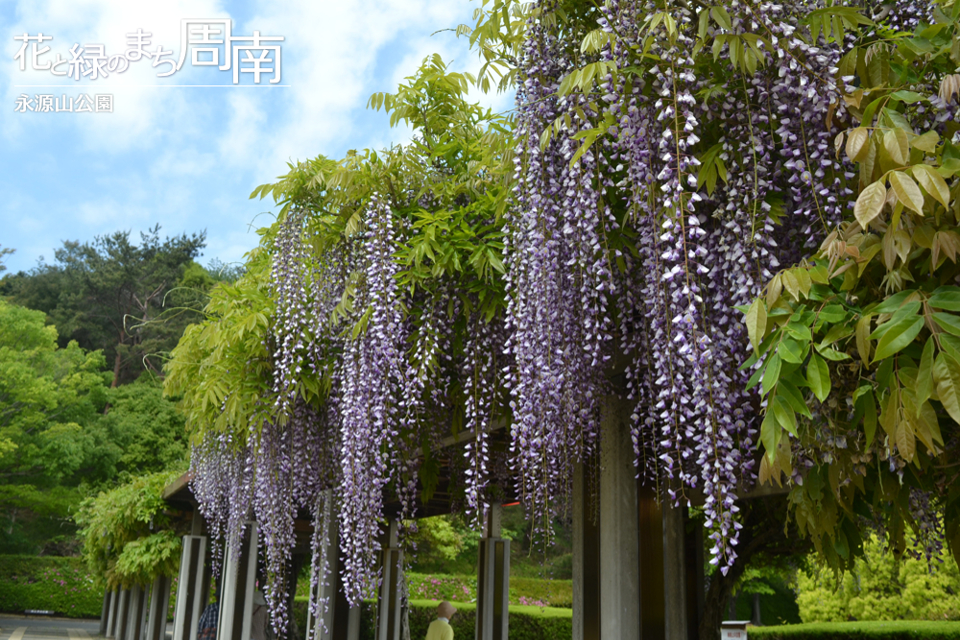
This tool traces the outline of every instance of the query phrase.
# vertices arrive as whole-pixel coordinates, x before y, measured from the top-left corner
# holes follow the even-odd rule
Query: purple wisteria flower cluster
[[[535,523],[535,532],[548,539],[551,529],[549,516],[569,492],[574,463],[590,456],[596,449],[605,372],[608,366],[612,319],[607,307],[615,290],[604,242],[606,234],[619,226],[602,192],[613,183],[595,176],[611,173],[605,157],[589,150],[575,163],[570,163],[580,144],[573,136],[597,115],[581,95],[556,96],[561,78],[575,66],[564,54],[564,42],[540,22],[529,24],[516,98],[519,105],[516,204],[507,217],[507,278],[511,296],[507,311],[508,341],[506,347],[513,364],[506,374],[513,416],[511,458],[519,489]],[[541,132],[566,113],[572,124],[543,147]]]
[[[738,491],[755,483],[753,452],[758,436],[759,396],[744,389],[751,371],[738,369],[751,352],[737,306],[750,303],[779,268],[811,254],[842,217],[854,177],[834,155],[830,121],[845,118],[845,106],[835,79],[844,45],[821,37],[812,44],[797,34],[798,18],[815,8],[804,2],[736,2],[725,5],[722,14],[695,15],[686,5],[610,1],[601,6],[596,24],[607,38],[592,57],[584,55],[593,35],[583,27],[581,48],[572,20],[558,15],[555,1],[539,2],[528,30],[517,100],[523,147],[518,153],[517,206],[509,220],[510,347],[517,364],[510,388],[514,395],[515,465],[525,487],[538,480],[531,502],[547,505],[546,492],[559,490],[570,460],[549,447],[563,446],[578,457],[595,438],[597,399],[606,392],[602,363],[626,358],[627,393],[637,404],[632,416],[638,473],[675,505],[702,495],[714,562],[724,571],[736,560]],[[605,62],[606,75],[563,95],[558,89],[596,62]],[[590,129],[604,131],[598,142],[571,164],[572,153]],[[569,412],[556,411],[570,401],[582,412],[574,429],[562,424]],[[720,39],[713,56],[695,53],[704,40]],[[563,387],[571,374],[578,381],[575,390]]]
[[[419,165],[424,185],[405,185],[376,158],[328,182],[328,164],[310,180],[322,196],[294,198],[267,239],[271,265],[267,286],[274,316],[263,348],[270,353],[271,391],[249,425],[236,425],[238,436],[208,434],[193,450],[193,487],[214,539],[236,541],[250,517],[258,521],[267,575],[266,593],[278,632],[286,627],[287,576],[297,512],[313,514],[313,593],[331,582],[330,567],[340,564],[345,594],[354,605],[375,594],[386,494],[398,499],[402,518],[413,518],[419,491],[429,492],[421,464],[453,435],[466,444],[447,462],[454,502],[479,521],[504,486],[508,469],[541,539],[550,539],[552,517],[569,498],[575,464],[595,465],[608,398],[627,396],[637,474],[671,505],[703,503],[713,562],[724,574],[738,557],[738,494],[756,482],[754,463],[762,401],[748,386],[750,345],[737,306],[751,303],[781,267],[809,256],[846,212],[857,176],[837,159],[834,123],[849,120],[844,96],[854,81],[836,74],[851,39],[801,35],[801,19],[818,5],[803,1],[737,1],[695,13],[688,4],[611,1],[589,10],[542,0],[529,13],[518,71],[512,183],[504,214],[481,211],[467,235],[494,228],[503,245],[470,245],[469,258],[457,257],[454,236],[472,224],[448,211],[484,201],[474,181],[489,178],[472,157],[469,178],[452,181],[442,153],[419,137],[414,143],[430,158]],[[327,209],[318,200],[376,174],[376,187]],[[467,292],[450,273],[501,249]],[[509,451],[489,435],[500,424],[510,425]],[[910,497],[918,521],[930,512],[927,496]],[[818,456],[792,443],[795,460],[810,467]],[[889,23],[896,29],[923,19],[924,8]],[[957,114],[953,111],[912,114],[941,123]],[[482,310],[486,294],[504,301],[492,314]],[[340,563],[329,555],[333,539],[339,543]],[[316,597],[310,605],[317,614],[327,605]],[[477,291],[495,277],[501,286]]]

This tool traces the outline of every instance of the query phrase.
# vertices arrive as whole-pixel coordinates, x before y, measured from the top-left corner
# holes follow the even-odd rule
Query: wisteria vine
[[[270,357],[270,390],[247,424],[234,425],[245,441],[211,430],[193,450],[194,489],[213,536],[230,538],[252,513],[261,527],[267,568],[267,595],[278,631],[285,627],[286,575],[298,509],[314,513],[314,594],[330,580],[329,540],[338,539],[344,592],[352,604],[374,594],[386,498],[399,502],[400,518],[411,518],[432,489],[423,461],[458,443],[448,470],[456,502],[478,520],[504,490],[506,466],[541,538],[550,538],[551,519],[569,498],[575,465],[592,461],[602,448],[601,423],[617,394],[631,401],[630,426],[638,475],[672,505],[703,503],[713,562],[725,574],[737,559],[739,494],[756,483],[755,455],[764,403],[748,383],[755,370],[739,366],[752,354],[740,310],[776,280],[780,266],[805,260],[847,213],[858,178],[834,151],[835,125],[850,119],[844,97],[854,86],[836,73],[857,36],[807,32],[800,24],[819,3],[740,0],[696,13],[684,3],[614,0],[578,13],[557,0],[531,4],[517,63],[516,112],[509,134],[496,138],[477,111],[462,107],[463,80],[426,61],[432,83],[418,99],[455,99],[467,115],[460,121],[444,110],[440,125],[412,120],[422,102],[404,103],[400,94],[377,100],[418,128],[409,150],[297,166],[280,190],[288,205],[265,241],[272,320],[261,342]],[[898,0],[895,10],[875,17],[884,29],[910,29],[931,17],[929,6]],[[929,534],[940,531],[925,493],[913,493],[910,506]],[[493,451],[491,431],[509,424],[510,451]],[[942,110],[923,114],[935,127],[957,115],[947,99]],[[817,455],[792,442],[792,456],[807,470]],[[510,178],[499,183],[478,166],[509,166]]]

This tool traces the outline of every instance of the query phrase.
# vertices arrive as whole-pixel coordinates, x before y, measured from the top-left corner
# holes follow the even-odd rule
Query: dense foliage
[[[444,437],[462,437],[466,449],[449,455],[458,506],[480,516],[511,482],[546,540],[569,494],[574,465],[593,459],[607,397],[625,395],[636,406],[630,418],[638,472],[661,498],[677,505],[701,498],[718,585],[738,577],[738,551],[783,545],[786,536],[759,517],[771,509],[739,505],[736,497],[759,481],[790,482],[790,521],[834,567],[851,566],[866,529],[883,529],[900,550],[910,529],[935,553],[944,525],[954,550],[960,550],[953,469],[958,437],[957,292],[957,123],[960,3],[899,2],[894,9],[829,5],[802,0],[724,4],[544,1],[529,4],[487,0],[468,34],[487,62],[480,85],[497,76],[517,89],[517,110],[510,119],[486,112],[464,100],[470,77],[450,72],[433,56],[393,94],[376,94],[370,104],[414,129],[409,145],[298,163],[276,184],[259,187],[252,196],[273,197],[282,208],[240,281],[215,295],[206,322],[187,332],[168,369],[168,390],[182,395],[194,441],[194,488],[213,531],[235,537],[250,508],[267,535],[268,598],[278,622],[284,618],[284,576],[297,508],[315,513],[315,575],[324,576],[323,543],[336,521],[344,555],[346,595],[354,603],[372,594],[385,495],[396,497],[406,518],[437,483],[438,452]],[[510,450],[494,447],[490,431],[509,424]],[[716,620],[705,616],[703,634],[715,634]]]
[[[192,261],[204,244],[202,236],[161,239],[155,227],[136,246],[125,231],[97,238],[91,243],[65,242],[54,264],[40,263],[33,271],[4,275],[0,285],[0,451],[0,553],[77,554],[76,527],[70,516],[82,499],[119,480],[180,465],[187,458],[184,418],[175,408],[175,398],[164,398],[156,371],[189,322],[197,319],[211,289],[219,282],[231,282],[243,274],[243,267],[212,261],[207,269]],[[0,259],[11,251],[0,248]]]
[[[162,470],[181,463],[186,457],[184,421],[171,400],[163,398],[159,381],[147,375],[134,384],[109,389],[110,374],[103,371],[105,362],[100,352],[87,352],[74,341],[59,349],[56,327],[45,325],[44,313],[0,301],[0,515],[0,552],[69,554],[77,551],[74,525],[69,515],[83,497],[121,476]]]
[[[91,574],[99,584],[105,583],[108,588],[128,587],[134,584],[145,586],[161,575],[173,577],[177,574],[180,559],[181,537],[189,528],[191,522],[182,520],[179,513],[171,513],[162,497],[163,489],[183,472],[174,470],[159,472],[137,477],[111,490],[102,492],[94,498],[89,498],[82,503],[75,517],[83,542],[83,553]]]
[[[101,613],[103,590],[90,575],[84,562],[78,558],[72,558],[0,555],[0,575],[4,576],[0,583],[0,611],[8,613],[21,613],[27,610],[38,610],[53,611],[62,616],[78,618],[97,618]]]
[[[822,622],[854,620],[960,620],[960,574],[955,563],[949,561],[930,565],[923,559],[899,558],[874,536],[864,541],[864,555],[856,560],[854,567],[839,579],[830,571],[801,571],[798,577],[798,603],[803,622]]]
[[[56,328],[44,326],[44,314],[0,301],[0,359],[2,366],[0,405],[0,449],[5,455],[6,465],[14,465],[5,476],[23,475],[37,467],[46,467],[52,474],[61,476],[70,475],[79,469],[78,456],[69,454],[71,431],[76,431],[77,423],[87,421],[105,402],[104,377],[98,372],[103,360],[97,353],[87,354],[73,342],[64,349],[58,349]]]
[[[37,537],[54,544],[66,533],[63,528],[68,505],[78,497],[72,489],[84,475],[98,466],[97,436],[86,427],[96,420],[106,400],[107,381],[100,371],[104,361],[98,352],[87,353],[74,342],[58,349],[56,328],[44,325],[44,314],[0,301],[0,509],[3,525],[0,529],[0,548],[7,552],[34,552]]]
[[[860,523],[864,516],[885,527],[897,550],[904,551],[910,529],[926,543],[927,556],[938,553],[945,532],[955,554],[960,554],[960,504],[953,464],[960,452],[960,412],[956,400],[960,385],[957,345],[958,275],[954,245],[959,217],[960,146],[957,99],[960,86],[957,20],[960,10],[955,4],[950,19],[935,7],[938,25],[921,24],[913,34],[901,34],[894,49],[871,32],[863,35],[838,64],[840,75],[851,81],[842,97],[846,127],[836,130],[835,157],[844,157],[847,184],[859,192],[851,214],[825,237],[814,257],[774,277],[745,315],[753,345],[762,362],[751,382],[760,386],[767,406],[760,437],[765,453],[759,471],[761,481],[781,482],[781,473],[794,478],[790,500],[797,522],[834,566],[850,562],[861,542]]]
[[[187,457],[187,449],[184,417],[176,408],[175,403],[163,397],[161,382],[147,373],[135,382],[110,389],[106,395],[109,405],[109,411],[99,419],[98,427],[103,441],[97,451],[103,458],[103,479],[127,475],[149,474],[182,466]]]
[[[160,239],[159,225],[141,235],[139,246],[131,241],[129,231],[96,237],[92,243],[67,241],[56,251],[54,264],[41,263],[31,271],[8,275],[0,283],[0,293],[14,303],[45,312],[61,334],[63,347],[67,340],[74,340],[85,349],[102,351],[114,373],[113,386],[135,380],[145,369],[159,374],[163,356],[175,345],[187,323],[195,321],[206,299],[204,293],[213,283],[212,277],[192,261],[204,246],[205,234]]]

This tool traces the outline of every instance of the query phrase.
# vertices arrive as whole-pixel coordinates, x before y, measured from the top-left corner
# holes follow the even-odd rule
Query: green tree
[[[456,530],[452,524],[449,517],[443,516],[436,516],[417,520],[417,532],[412,535],[410,540],[412,547],[416,549],[415,564],[419,571],[428,572],[449,571],[448,567],[454,562],[463,549],[464,542],[462,533]]]
[[[69,505],[75,503],[78,494],[62,484],[75,484],[97,444],[88,427],[98,419],[106,400],[106,381],[102,369],[105,361],[99,352],[87,353],[72,341],[63,349],[58,348],[56,328],[44,325],[44,313],[0,301],[0,515],[0,550],[8,552],[31,552],[36,550],[38,540],[61,540],[72,532],[72,527],[63,528]]]
[[[133,379],[144,367],[159,372],[148,356],[167,350],[179,338],[188,319],[177,322],[161,322],[165,295],[179,283],[185,272],[204,245],[206,233],[190,236],[184,234],[160,241],[158,226],[141,235],[141,244],[137,246],[130,242],[129,232],[117,232],[109,236],[99,236],[90,244],[67,242],[55,255],[74,287],[60,294],[60,315],[79,325],[82,318],[92,346],[103,349],[108,360],[112,360],[114,376],[113,386]]]
[[[32,271],[5,278],[3,291],[12,301],[47,313],[51,323],[58,327],[65,340],[74,339],[84,348],[102,350],[114,373],[113,386],[134,380],[145,369],[159,373],[161,364],[155,360],[173,347],[187,325],[206,301],[205,288],[200,292],[191,291],[189,286],[198,282],[208,289],[214,279],[199,275],[203,268],[193,262],[205,244],[205,232],[190,236],[183,234],[161,240],[158,225],[141,235],[140,245],[131,242],[129,231],[96,237],[92,243],[67,241],[55,253],[55,265],[40,264]],[[181,281],[191,272],[186,287]]]
[[[85,494],[125,476],[155,472],[184,465],[186,450],[183,417],[176,410],[174,401],[163,397],[160,381],[146,374],[133,384],[108,389],[109,373],[104,372],[104,359],[99,351],[87,352],[72,341],[64,348],[58,348],[56,327],[44,325],[44,313],[0,301],[0,553],[70,553],[76,549],[75,528],[68,516]],[[110,411],[102,413],[109,402]]]
[[[7,255],[14,253],[15,250],[9,247],[5,248],[0,245],[0,274],[7,269],[6,265],[2,263],[2,258]]]
[[[144,374],[136,382],[108,390],[107,396],[110,406],[109,411],[99,419],[97,428],[103,441],[116,449],[118,454],[114,460],[114,472],[139,474],[157,472],[183,464],[187,453],[184,416],[177,411],[174,400],[164,398],[161,384],[157,378]]]
[[[58,308],[60,293],[68,287],[63,270],[53,265],[41,262],[31,270],[5,275],[0,282],[0,294],[10,301],[22,306],[32,309],[42,311],[47,314],[47,324],[53,324],[53,312]],[[66,346],[71,337],[61,332],[58,337],[61,347]]]
[[[27,477],[40,473],[59,479],[67,477],[80,469],[82,461],[81,424],[89,424],[106,402],[105,381],[101,371],[103,359],[99,352],[86,352],[73,341],[64,349],[58,349],[56,328],[45,325],[42,313],[0,301],[0,478]]]

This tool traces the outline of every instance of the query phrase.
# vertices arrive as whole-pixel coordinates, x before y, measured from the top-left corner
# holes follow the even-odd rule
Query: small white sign
[[[749,621],[725,621],[721,623],[721,640],[747,640],[748,636],[746,627]]]

